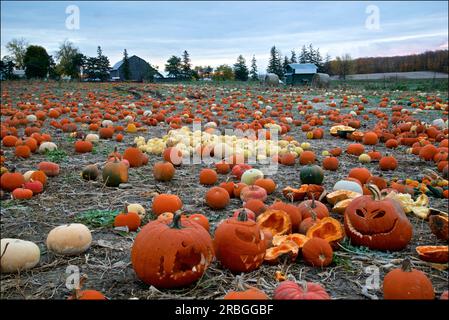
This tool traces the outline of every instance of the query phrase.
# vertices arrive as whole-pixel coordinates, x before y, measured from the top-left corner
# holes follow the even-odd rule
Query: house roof
[[[118,70],[123,63],[123,59],[114,64],[111,70]],[[135,55],[132,56],[127,59],[129,60],[135,57],[140,58]]]
[[[293,69],[295,74],[310,74],[315,73],[317,72],[317,68],[315,64],[311,63],[302,63],[304,64],[298,63],[295,63],[287,65]]]
[[[128,60],[133,59],[135,58],[140,59],[146,62],[150,67],[151,68],[155,71],[156,75],[161,78],[164,78],[164,76],[157,70],[151,66],[148,62],[141,58],[135,55],[134,55],[130,57],[129,56]],[[110,72],[116,71],[120,68],[123,63],[123,59],[114,64],[110,70]]]

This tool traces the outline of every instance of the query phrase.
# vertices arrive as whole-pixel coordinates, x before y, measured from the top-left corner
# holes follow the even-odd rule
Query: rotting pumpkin
[[[247,218],[246,210],[242,210],[237,218],[232,217],[225,220],[218,225],[215,231],[215,237],[213,241],[215,253],[216,257],[224,267],[234,272],[249,272],[258,268],[263,262],[267,245],[265,240],[263,231],[256,222]]]
[[[134,242],[131,253],[131,258],[133,267],[138,277],[144,282],[159,288],[169,288],[186,286],[198,280],[203,274],[213,259],[213,247],[211,238],[208,232],[200,225],[187,219],[181,219],[181,213],[176,213],[169,224],[158,220],[152,221],[145,225],[138,234]]]

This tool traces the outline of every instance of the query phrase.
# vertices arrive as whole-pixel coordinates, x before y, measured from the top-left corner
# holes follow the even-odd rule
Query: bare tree
[[[335,60],[331,62],[331,68],[333,73],[339,75],[341,79],[346,80],[346,76],[352,73],[353,69],[353,61],[350,55],[348,54],[344,54],[344,55],[336,57],[336,59]]]
[[[6,44],[6,49],[8,50],[12,57],[17,68],[22,69],[24,69],[25,65],[24,64],[24,59],[26,51],[29,45],[27,41],[23,38],[19,38],[21,39],[13,39]]]

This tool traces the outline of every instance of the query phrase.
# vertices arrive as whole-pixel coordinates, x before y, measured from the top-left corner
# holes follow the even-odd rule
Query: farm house
[[[285,80],[287,85],[302,85],[311,84],[313,77],[317,72],[317,68],[315,64],[309,63],[294,63],[288,65],[286,69]]]
[[[129,63],[130,75],[130,80],[134,81],[153,80],[154,77],[158,77],[163,78],[163,76],[147,62],[143,59],[135,55],[133,55],[128,59]],[[123,60],[121,60],[115,64],[110,71],[110,78],[113,80],[124,80],[124,73]]]

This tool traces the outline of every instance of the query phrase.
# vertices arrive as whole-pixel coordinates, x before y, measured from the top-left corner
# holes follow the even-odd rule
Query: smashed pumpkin
[[[441,240],[448,241],[449,237],[449,227],[448,216],[442,212],[440,214],[436,214],[430,215],[429,220],[429,225],[432,232],[437,238]]]
[[[279,245],[275,247],[272,247],[266,250],[266,252],[264,260],[268,263],[276,263],[278,262],[280,257],[284,255],[289,255],[291,260],[291,261],[295,261],[298,255],[299,249],[299,248],[295,242],[290,240],[285,240],[287,241],[284,241]]]
[[[417,246],[415,250],[418,254],[420,259],[424,261],[435,263],[447,263],[449,260],[449,250],[448,252],[449,247],[447,245],[443,246]]]
[[[286,212],[282,210],[268,209],[257,217],[257,223],[262,230],[266,230],[270,232],[273,236],[286,234],[291,233],[292,225],[290,217]]]
[[[349,199],[353,199],[358,197],[362,195],[361,194],[353,191],[347,190],[336,190],[326,195],[326,199],[329,204],[334,205],[339,202],[343,200]]]
[[[287,187],[282,190],[283,195],[289,200],[292,201],[301,201],[305,199],[306,197],[310,199],[310,198],[314,197],[316,199],[320,198],[321,194],[323,193],[324,189],[322,186],[314,184],[302,184],[299,189],[296,189],[291,187]]]
[[[343,227],[339,221],[333,218],[329,217],[325,217],[318,221],[308,229],[306,236],[309,238],[317,237],[325,240],[333,246],[334,246],[340,241],[344,238],[345,234]]]

